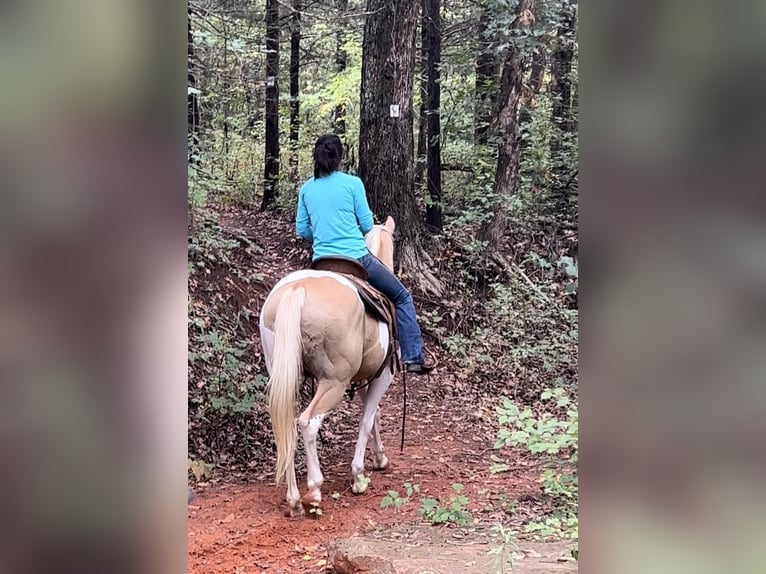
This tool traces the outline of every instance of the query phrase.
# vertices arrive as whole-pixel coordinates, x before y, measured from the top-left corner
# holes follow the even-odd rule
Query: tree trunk
[[[574,126],[572,111],[572,88],[571,73],[574,54],[574,43],[576,38],[574,5],[567,2],[563,6],[560,25],[558,30],[555,48],[551,57],[551,71],[550,92],[553,100],[552,121],[565,134],[573,132]],[[558,138],[553,137],[552,146],[558,142]]]
[[[291,34],[290,77],[290,155],[289,178],[292,182],[298,182],[298,155],[300,114],[299,87],[300,45],[301,35],[301,20],[302,0],[293,0],[290,20]]]
[[[348,0],[338,0],[338,14],[340,22],[336,32],[336,47],[335,58],[336,70],[339,74],[345,71],[347,67],[347,54],[345,48],[345,36],[344,32],[347,24],[343,17],[347,11],[348,7]],[[343,102],[337,104],[334,111],[333,124],[333,129],[343,142],[346,131],[346,104]],[[346,149],[346,156],[348,156],[348,149]]]
[[[544,77],[546,58],[546,46],[541,42],[536,47],[533,53],[529,80],[524,89],[524,97],[520,111],[519,120],[520,125],[523,131],[525,125],[531,120],[531,111],[535,106],[535,97],[538,96],[541,90]]]
[[[427,270],[428,259],[421,244],[425,237],[423,221],[418,212],[414,192],[413,99],[412,95],[417,14],[417,3],[407,0],[368,0],[363,46],[359,156],[359,173],[366,187],[371,208],[380,221],[389,214],[396,218],[399,264],[419,280],[422,286],[437,292],[439,284]],[[398,106],[398,114],[390,112],[393,105]]]
[[[551,157],[553,166],[552,170],[555,177],[554,187],[557,188],[556,206],[557,212],[567,212],[571,185],[564,182],[571,182],[573,158],[568,153],[565,143],[569,142],[576,131],[576,123],[574,119],[573,106],[576,102],[572,93],[572,80],[571,76],[576,37],[575,20],[575,4],[566,1],[562,7],[561,18],[554,49],[551,58],[551,72],[550,91],[553,102],[551,118],[555,127],[550,142]]]
[[[229,140],[229,129],[230,125],[229,118],[230,106],[229,102],[230,92],[230,88],[228,60],[228,33],[225,19],[222,19],[222,28],[224,36],[223,41],[223,67],[222,90],[222,113],[223,117],[222,130],[222,151],[224,166],[224,173],[228,179],[228,162]]]
[[[192,9],[188,6],[187,13],[187,81],[188,86],[187,105],[187,125],[189,142],[188,143],[188,161],[192,164],[199,165],[199,159],[198,154],[199,148],[199,134],[200,120],[198,94],[196,93],[197,87],[197,82],[194,67],[195,56],[191,23]]]
[[[266,0],[266,88],[265,121],[265,151],[264,192],[261,207],[262,211],[268,208],[276,199],[279,174],[279,152],[278,97],[279,29],[279,7],[278,0]]]
[[[518,118],[518,112],[522,91],[523,78],[525,67],[525,55],[522,45],[523,38],[534,20],[533,12],[534,0],[519,0],[516,16],[511,24],[511,34],[512,41],[505,60],[501,79],[499,100],[498,128],[500,139],[494,193],[498,200],[498,204],[494,206],[492,219],[483,227],[480,236],[489,242],[490,249],[499,250],[508,226],[507,199],[515,192],[519,181],[520,155],[520,132]]]
[[[475,96],[474,119],[474,145],[486,145],[490,134],[490,128],[497,104],[497,65],[494,42],[491,36],[491,32],[488,27],[491,20],[488,7],[483,7],[480,15],[477,33],[477,55],[475,65]]]
[[[415,187],[416,193],[420,193],[423,185],[423,177],[426,169],[427,155],[427,103],[428,98],[427,75],[428,47],[428,37],[427,39],[428,28],[426,20],[426,3],[430,0],[422,0],[421,5],[421,33],[420,62],[418,80],[420,103],[418,118],[417,146],[416,150],[415,167]]]
[[[440,94],[439,71],[441,56],[441,33],[440,0],[423,0],[424,14],[423,23],[426,27],[425,39],[428,53],[427,62],[427,93],[428,97],[427,108],[427,183],[430,200],[427,206],[426,217],[426,224],[435,231],[441,233],[443,229],[441,202],[442,192],[440,142],[441,138],[440,127]]]

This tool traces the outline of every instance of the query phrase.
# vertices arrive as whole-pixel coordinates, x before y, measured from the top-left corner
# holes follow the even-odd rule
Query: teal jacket
[[[337,255],[359,259],[369,253],[363,236],[372,229],[374,222],[372,213],[369,207],[364,186],[360,178],[340,171],[335,171],[330,175],[317,179],[311,178],[302,187],[299,193],[296,220],[296,231],[301,237],[313,241],[313,259],[324,256]]]

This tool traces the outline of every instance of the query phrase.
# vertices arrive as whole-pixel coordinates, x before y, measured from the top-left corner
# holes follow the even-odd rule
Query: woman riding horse
[[[318,458],[316,439],[323,420],[341,401],[352,381],[368,381],[357,390],[364,405],[354,457],[351,464],[354,493],[366,492],[370,479],[365,475],[364,456],[368,440],[372,439],[373,469],[385,469],[388,464],[379,432],[379,403],[393,379],[392,365],[388,363],[390,340],[388,324],[367,312],[354,283],[342,274],[310,269],[293,272],[279,281],[264,301],[260,317],[260,332],[266,365],[269,372],[269,407],[277,451],[276,483],[286,479],[288,514],[294,516],[304,514],[304,507],[320,504],[323,478]],[[370,282],[392,298],[398,305],[402,357],[409,372],[424,374],[434,368],[422,362],[422,343],[410,295],[393,275],[394,221],[390,216],[384,225],[374,225],[361,181],[338,171],[341,154],[340,141],[334,136],[325,136],[317,142],[315,178],[307,183],[301,191],[297,226],[304,234],[314,239],[314,255],[351,255],[358,259],[370,273]],[[297,420],[306,450],[308,491],[302,499],[297,485],[294,460],[296,445],[296,394],[304,375],[316,379],[316,394]]]
[[[369,283],[388,297],[395,304],[401,359],[407,372],[417,374],[426,374],[434,368],[433,364],[424,362],[422,334],[418,325],[412,296],[391,271],[369,252],[364,237],[373,227],[373,216],[369,207],[363,182],[357,177],[340,171],[342,156],[342,143],[334,133],[321,136],[316,142],[314,150],[314,176],[303,185],[299,194],[296,221],[296,231],[301,237],[313,241],[313,259],[324,256],[343,256],[357,259],[367,270]]]

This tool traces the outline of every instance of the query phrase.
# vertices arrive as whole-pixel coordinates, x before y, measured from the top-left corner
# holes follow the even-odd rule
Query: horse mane
[[[382,231],[385,227],[384,225],[374,225],[372,229],[365,237],[368,248],[371,253],[378,253],[380,250],[380,235]]]
[[[393,273],[393,247],[385,249],[388,253],[384,254],[384,245],[381,236],[382,233],[393,234],[392,228],[385,224],[373,225],[372,230],[366,234],[365,239],[369,251],[382,260]]]

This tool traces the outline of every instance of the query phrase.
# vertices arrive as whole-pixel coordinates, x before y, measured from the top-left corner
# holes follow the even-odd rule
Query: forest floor
[[[497,396],[485,394],[467,383],[443,352],[437,351],[441,363],[429,377],[407,377],[407,412],[404,451],[399,450],[404,392],[400,373],[381,403],[381,432],[390,462],[388,469],[369,473],[371,482],[366,493],[355,496],[351,491],[350,465],[355,445],[361,406],[359,399],[344,402],[324,420],[318,450],[324,476],[322,514],[316,518],[285,518],[285,488],[273,485],[273,462],[259,463],[250,473],[221,476],[220,472],[195,485],[196,497],[188,507],[188,573],[199,574],[274,572],[331,572],[326,549],[335,540],[362,533],[398,532],[406,538],[406,527],[419,528],[428,523],[418,512],[425,497],[447,501],[456,494],[452,484],[462,484],[472,518],[469,526],[431,526],[444,539],[445,533],[456,539],[490,530],[496,523],[512,528],[516,537],[523,540],[523,525],[550,510],[542,495],[540,481],[542,470],[539,460],[518,449],[492,449],[497,435]],[[234,210],[221,216],[221,226],[256,241],[264,250],[249,263],[272,283],[307,261],[308,246],[294,241],[289,220]],[[390,489],[405,497],[405,483],[419,486],[419,491],[398,509],[381,507],[381,500]],[[305,490],[305,466],[299,456],[297,471],[302,494]],[[498,463],[508,464],[507,470],[492,473],[489,468]],[[259,311],[265,293],[261,293],[253,300]]]

